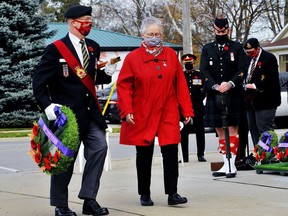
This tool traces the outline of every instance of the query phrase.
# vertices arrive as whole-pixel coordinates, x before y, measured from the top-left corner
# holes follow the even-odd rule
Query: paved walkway
[[[219,161],[220,157],[219,153],[211,153],[207,152],[206,157],[209,162],[203,163],[196,162],[196,156],[191,155],[192,160],[183,167],[180,166],[180,174],[178,190],[179,194],[188,198],[189,202],[186,204],[173,207],[167,205],[167,197],[164,193],[162,169],[159,156],[155,157],[153,163],[152,184],[151,188],[153,201],[155,205],[151,207],[142,207],[139,202],[139,197],[137,191],[135,164],[134,158],[130,158],[118,160],[112,160],[112,171],[104,172],[98,197],[99,204],[109,208],[111,216],[175,216],[232,216],[253,216],[269,216],[267,215],[288,216],[288,180],[287,176],[281,176],[276,173],[272,174],[270,173],[258,174],[254,171],[239,171],[236,178],[226,179],[225,177],[216,179],[211,176],[210,165],[210,161]],[[0,216],[43,216],[54,215],[54,208],[49,206],[49,176],[38,171],[20,172],[13,173],[8,172],[0,174]],[[78,191],[81,183],[81,173],[79,173],[79,167],[75,167],[75,173],[72,179],[69,190],[70,208],[76,211],[77,215],[82,215],[82,201],[77,198]]]

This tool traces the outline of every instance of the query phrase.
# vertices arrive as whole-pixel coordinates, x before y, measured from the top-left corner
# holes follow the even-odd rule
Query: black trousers
[[[89,125],[89,129],[82,139],[84,146],[84,157],[86,160],[85,166],[82,178],[82,183],[80,191],[78,197],[81,199],[96,199],[100,183],[100,178],[102,174],[104,164],[107,151],[106,135],[105,130],[101,128],[92,120]],[[53,206],[64,207],[68,207],[68,186],[70,182],[73,173],[74,163],[68,168],[68,170],[58,175],[51,175],[50,200],[50,204]]]
[[[149,146],[136,146],[136,166],[137,170],[138,188],[138,195],[150,195],[151,193],[150,189],[151,181],[151,172],[153,155],[154,147],[154,142]],[[172,194],[177,193],[177,188],[179,172],[178,167],[178,144],[170,144],[172,145],[161,146],[161,151],[163,160],[164,178],[164,184],[165,194]]]
[[[185,125],[183,129],[181,131],[181,144],[183,156],[184,161],[187,162],[189,161],[189,134],[191,134],[194,130],[196,135],[197,152],[197,156],[199,157],[204,156],[205,146],[205,135],[204,124],[204,120],[202,115],[198,117],[195,114],[195,117],[193,119],[193,125]]]
[[[241,118],[240,123],[238,129],[239,141],[239,145],[237,153],[237,157],[236,160],[240,160],[244,158],[249,155],[249,151],[246,156],[246,152],[249,150],[248,144],[249,146],[248,133],[249,135],[248,122],[246,112],[246,110],[245,110],[241,112]]]
[[[246,114],[247,112],[247,116],[249,128],[254,146],[257,145],[259,140],[262,133],[266,131],[273,130],[273,125],[275,117],[276,112],[276,108],[274,109],[260,110],[256,110],[252,108],[253,109],[247,109]]]

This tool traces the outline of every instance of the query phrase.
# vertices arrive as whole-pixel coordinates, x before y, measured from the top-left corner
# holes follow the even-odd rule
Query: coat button
[[[161,79],[162,79],[162,74],[158,75],[158,78]]]
[[[86,93],[86,97],[89,97],[89,95],[90,94]]]
[[[157,62],[160,60],[156,59],[153,61]]]
[[[90,110],[90,107],[87,107],[87,110]]]
[[[157,65],[156,70],[160,70],[160,66],[158,66]]]

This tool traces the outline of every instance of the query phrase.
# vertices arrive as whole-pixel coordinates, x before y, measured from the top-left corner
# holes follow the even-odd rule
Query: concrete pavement
[[[211,177],[210,164],[211,161],[219,161],[221,157],[219,153],[209,152],[205,154],[208,162],[204,163],[200,163],[196,161],[196,155],[190,155],[190,162],[179,168],[180,173],[178,189],[179,194],[188,198],[188,203],[186,204],[173,207],[167,205],[167,195],[164,194],[162,169],[159,155],[154,157],[153,164],[151,195],[155,205],[151,207],[144,207],[140,205],[137,193],[137,188],[135,162],[135,158],[129,158],[117,160],[112,160],[113,170],[103,173],[100,190],[98,196],[98,201],[101,205],[109,208],[110,216],[131,216],[135,215],[140,216],[168,216],[172,215],[183,216],[224,216],[229,215],[238,216],[243,215],[250,216],[264,216],[268,215],[287,216],[288,208],[287,200],[288,190],[288,177],[270,173],[258,174],[254,171],[238,171],[237,178],[227,179],[225,177],[217,178]],[[49,176],[38,171],[12,172],[6,172],[0,174],[0,216],[43,216],[54,215],[54,208],[49,205],[49,186],[50,180]],[[81,174],[79,171],[78,162],[75,165],[75,173],[71,181],[69,189],[70,208],[76,211],[77,215],[82,215],[82,201],[77,198],[78,191],[81,183]]]

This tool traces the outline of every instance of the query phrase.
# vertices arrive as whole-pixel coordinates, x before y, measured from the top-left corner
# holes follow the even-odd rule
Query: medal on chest
[[[65,63],[62,67],[63,72],[63,76],[66,77],[70,76],[69,75],[68,65],[66,64]]]
[[[210,58],[209,63],[210,66],[214,65],[213,64],[212,58]]]
[[[193,79],[192,82],[193,85],[202,85],[202,80],[200,79]]]
[[[235,61],[234,53],[232,51],[230,54],[230,59],[231,61]]]

